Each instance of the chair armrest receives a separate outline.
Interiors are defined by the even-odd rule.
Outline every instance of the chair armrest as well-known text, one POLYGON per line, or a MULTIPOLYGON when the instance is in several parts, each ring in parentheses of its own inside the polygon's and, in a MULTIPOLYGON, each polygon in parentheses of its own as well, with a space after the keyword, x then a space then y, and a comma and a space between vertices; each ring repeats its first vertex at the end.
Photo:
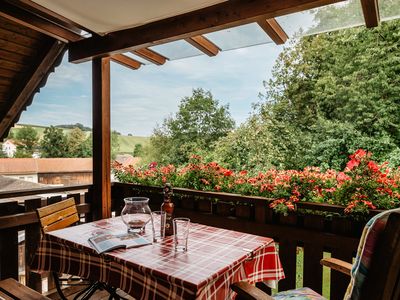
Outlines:
POLYGON ((273 298, 256 287, 244 281, 240 281, 242 282, 236 282, 231 285, 231 289, 239 295, 238 299, 249 300, 273 300, 273 298))
POLYGON ((350 276, 352 267, 352 264, 346 262, 339 259, 333 258, 325 258, 320 261, 320 263, 324 266, 326 266, 342 273, 350 276))

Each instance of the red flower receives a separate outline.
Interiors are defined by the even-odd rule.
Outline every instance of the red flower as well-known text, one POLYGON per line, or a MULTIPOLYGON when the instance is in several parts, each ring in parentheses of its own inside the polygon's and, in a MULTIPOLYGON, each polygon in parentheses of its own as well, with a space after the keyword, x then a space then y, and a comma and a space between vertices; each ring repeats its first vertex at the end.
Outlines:
POLYGON ((360 162, 360 161, 355 159, 351 159, 347 164, 346 167, 346 171, 350 171, 355 167, 359 166, 360 162))
POLYGON ((367 166, 368 166, 369 169, 374 173, 376 173, 380 171, 379 166, 373 161, 369 161, 367 166))
POLYGON ((340 184, 346 181, 351 180, 351 177, 347 176, 344 172, 339 172, 337 176, 337 180, 339 183, 340 184))
POLYGON ((228 177, 233 175, 233 171, 229 170, 224 170, 226 171, 222 174, 227 177, 228 177))

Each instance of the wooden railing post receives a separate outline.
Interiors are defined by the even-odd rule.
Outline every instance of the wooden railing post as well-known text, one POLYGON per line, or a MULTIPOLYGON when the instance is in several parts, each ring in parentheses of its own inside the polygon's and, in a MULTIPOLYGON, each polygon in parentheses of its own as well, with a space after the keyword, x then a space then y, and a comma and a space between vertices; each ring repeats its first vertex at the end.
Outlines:
MULTIPOLYGON (((18 280, 18 261, 18 233, 17 228, 9 228, 7 229, 0 230, 0 280, 2 280, 10 277, 18 280)), ((18 202, 12 202, 0 203, 0 216, 5 216, 14 214, 18 213, 18 202)))
MULTIPOLYGON (((41 231, 39 223, 35 223, 26 226, 25 231, 25 267, 26 285, 41 293, 42 291, 42 279, 40 274, 30 271, 30 264, 37 249, 41 236, 41 231)), ((42 200, 40 199, 25 200, 25 211, 27 212, 34 211, 38 208, 42 206, 42 200)))

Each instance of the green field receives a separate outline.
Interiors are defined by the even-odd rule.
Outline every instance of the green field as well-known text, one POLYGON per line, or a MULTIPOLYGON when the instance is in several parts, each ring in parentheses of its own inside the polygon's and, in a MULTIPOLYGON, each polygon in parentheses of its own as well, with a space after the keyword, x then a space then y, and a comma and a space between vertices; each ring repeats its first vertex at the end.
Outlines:
MULTIPOLYGON (((119 142, 120 146, 119 153, 125 153, 132 154, 135 146, 137 144, 142 144, 142 146, 146 146, 149 142, 149 137, 135 136, 130 136, 120 135, 119 138, 119 142)), ((43 126, 24 124, 17 124, 16 126, 11 129, 11 132, 15 138, 15 136, 21 127, 26 126, 30 126, 34 128, 38 133, 40 139, 43 135, 44 131, 47 127, 43 126)), ((68 132, 72 130, 71 129, 61 128, 63 130, 64 134, 68 134, 68 132)), ((85 132, 88 136, 91 132, 85 132)))

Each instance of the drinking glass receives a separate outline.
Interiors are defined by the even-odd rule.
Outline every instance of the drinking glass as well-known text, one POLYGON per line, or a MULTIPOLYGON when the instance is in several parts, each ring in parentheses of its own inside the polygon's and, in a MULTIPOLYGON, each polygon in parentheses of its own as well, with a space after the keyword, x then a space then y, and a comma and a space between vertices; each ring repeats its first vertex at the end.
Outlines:
POLYGON ((188 240, 190 224, 190 219, 188 218, 174 218, 173 221, 174 235, 174 239, 175 251, 180 252, 186 252, 188 248, 187 246, 188 244, 188 240))
POLYGON ((154 242, 161 241, 165 236, 166 216, 166 212, 164 211, 153 211, 151 215, 152 215, 153 235, 153 240, 154 242))

